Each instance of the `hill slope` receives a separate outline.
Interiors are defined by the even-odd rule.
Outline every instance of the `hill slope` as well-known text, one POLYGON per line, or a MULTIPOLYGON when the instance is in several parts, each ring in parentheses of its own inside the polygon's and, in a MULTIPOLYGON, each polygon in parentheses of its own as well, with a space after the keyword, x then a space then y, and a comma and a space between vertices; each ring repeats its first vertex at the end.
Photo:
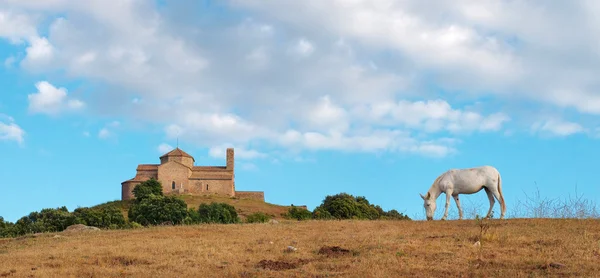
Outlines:
POLYGON ((17 277, 271 277, 547 277, 597 277, 600 270, 600 220, 530 219, 491 220, 488 230, 480 238, 480 227, 475 220, 455 221, 311 221, 300 222, 286 221, 279 224, 247 224, 175 226, 146 228, 134 230, 107 230, 85 233, 59 233, 0 240, 0 276, 17 277), (297 248, 294 252, 284 252, 289 244, 297 248), (480 239, 481 246, 473 246, 480 239))
MULTIPOLYGON (((198 208, 200 204, 205 203, 217 202, 226 203, 234 206, 239 216, 244 220, 247 215, 257 212, 262 212, 271 216, 275 219, 282 219, 281 214, 287 212, 290 206, 284 206, 272 204, 255 200, 234 198, 215 195, 206 195, 202 196, 194 195, 177 195, 186 202, 189 208, 198 208)), ((93 207, 115 206, 121 209, 127 218, 127 213, 132 203, 131 199, 126 201, 115 201, 109 202, 95 206, 93 207)))

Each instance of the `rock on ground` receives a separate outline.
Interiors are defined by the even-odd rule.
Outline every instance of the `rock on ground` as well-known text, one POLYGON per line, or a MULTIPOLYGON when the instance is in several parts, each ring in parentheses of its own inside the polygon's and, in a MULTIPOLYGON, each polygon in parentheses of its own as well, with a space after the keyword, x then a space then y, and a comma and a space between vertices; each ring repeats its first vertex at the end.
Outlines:
POLYGON ((84 224, 75 224, 77 225, 72 225, 68 227, 63 231, 66 232, 79 232, 96 231, 100 231, 100 229, 96 227, 83 225, 84 224))

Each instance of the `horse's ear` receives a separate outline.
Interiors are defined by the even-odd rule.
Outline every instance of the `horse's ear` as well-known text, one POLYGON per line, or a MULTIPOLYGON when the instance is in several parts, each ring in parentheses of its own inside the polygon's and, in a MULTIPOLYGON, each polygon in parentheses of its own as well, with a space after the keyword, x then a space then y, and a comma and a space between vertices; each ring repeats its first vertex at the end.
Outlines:
POLYGON ((422 199, 425 199, 425 195, 424 197, 420 192, 419 194, 422 199))
POLYGON ((430 192, 428 192, 426 198, 429 199, 430 197, 430 192))

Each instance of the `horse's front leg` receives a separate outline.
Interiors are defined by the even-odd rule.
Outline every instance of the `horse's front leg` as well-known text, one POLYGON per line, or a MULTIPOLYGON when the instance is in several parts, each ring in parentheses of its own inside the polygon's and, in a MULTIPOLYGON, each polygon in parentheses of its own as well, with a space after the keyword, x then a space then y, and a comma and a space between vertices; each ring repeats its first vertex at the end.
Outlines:
POLYGON ((441 220, 446 220, 448 215, 448 211, 452 194, 452 192, 446 192, 446 198, 445 211, 443 216, 441 220))

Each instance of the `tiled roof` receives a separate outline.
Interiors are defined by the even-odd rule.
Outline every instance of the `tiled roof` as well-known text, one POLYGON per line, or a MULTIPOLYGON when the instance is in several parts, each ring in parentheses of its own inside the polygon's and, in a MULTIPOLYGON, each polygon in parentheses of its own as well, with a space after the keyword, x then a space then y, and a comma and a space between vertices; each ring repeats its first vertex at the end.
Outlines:
POLYGON ((193 159, 193 157, 182 150, 178 148, 175 149, 167 153, 160 157, 161 158, 171 156, 179 156, 188 157, 193 159))

